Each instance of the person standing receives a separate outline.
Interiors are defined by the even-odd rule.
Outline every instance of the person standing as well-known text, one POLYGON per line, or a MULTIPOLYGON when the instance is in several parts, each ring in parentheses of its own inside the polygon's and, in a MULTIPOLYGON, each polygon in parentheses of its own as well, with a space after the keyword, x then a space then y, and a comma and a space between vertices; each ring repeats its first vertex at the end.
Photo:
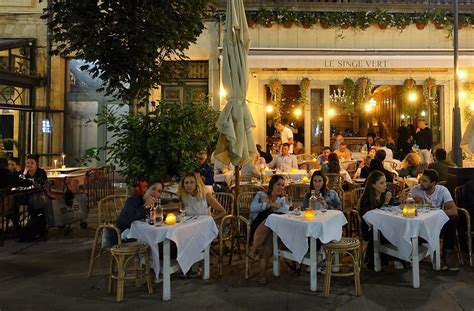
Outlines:
POLYGON ((275 124, 275 128, 280 134, 282 144, 288 143, 290 147, 289 150, 289 154, 293 154, 293 148, 294 142, 293 135, 293 131, 281 121, 276 121, 275 124))
POLYGON ((416 143, 419 147, 421 162, 423 164, 427 164, 431 163, 431 152, 433 141, 431 128, 427 127, 424 119, 420 119, 418 122, 418 127, 416 131, 415 138, 416 143))

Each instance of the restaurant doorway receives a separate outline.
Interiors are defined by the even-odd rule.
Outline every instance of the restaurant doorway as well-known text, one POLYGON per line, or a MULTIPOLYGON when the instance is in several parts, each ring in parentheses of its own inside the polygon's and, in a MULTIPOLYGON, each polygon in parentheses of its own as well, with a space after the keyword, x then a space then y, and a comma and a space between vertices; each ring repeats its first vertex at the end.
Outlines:
MULTIPOLYGON (((304 113, 307 108, 300 100, 300 89, 299 85, 285 84, 282 87, 283 91, 280 108, 281 121, 287 125, 293 132, 295 147, 296 151, 295 154, 300 154, 304 153, 305 135, 305 118, 304 113)), ((267 107, 266 122, 266 129, 267 151, 271 146, 272 138, 280 136, 274 125, 277 119, 276 110, 274 107, 275 103, 272 100, 272 95, 268 84, 266 87, 266 103, 267 107)))

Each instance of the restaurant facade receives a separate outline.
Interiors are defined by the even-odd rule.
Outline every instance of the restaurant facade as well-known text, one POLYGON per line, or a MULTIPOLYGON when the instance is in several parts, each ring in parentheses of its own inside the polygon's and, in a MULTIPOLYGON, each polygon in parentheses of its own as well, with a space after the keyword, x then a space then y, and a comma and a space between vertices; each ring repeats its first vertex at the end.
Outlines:
MULTIPOLYGON (((375 22, 361 28, 334 22, 330 26, 318 21, 310 26, 300 22, 284 23, 280 15, 289 11, 301 17, 305 14, 333 14, 340 11, 376 12, 382 2, 377 0, 370 3, 353 1, 349 3, 306 1, 284 1, 277 4, 272 1, 244 1, 250 18, 263 10, 271 11, 275 17, 272 22, 253 21, 249 18, 251 43, 249 56, 248 103, 256 124, 254 134, 256 143, 265 145, 268 136, 274 135, 273 123, 279 111, 283 120, 287 120, 295 130, 295 136, 304 146, 304 153, 318 153, 322 146, 329 145, 336 133, 343 133, 352 148, 358 148, 369 131, 385 138, 389 135, 396 139, 396 131, 402 120, 409 124, 415 124, 419 117, 426 119, 434 135, 434 144, 451 150, 454 96, 453 45, 452 27, 445 23, 442 30, 430 20, 422 28, 413 22, 402 26, 388 26, 375 22)), ((99 85, 78 70, 82 61, 47 55, 48 37, 45 21, 40 17, 47 3, 21 0, 1 2, 0 7, 0 55, 2 66, 0 70, 0 116, 2 120, 2 140, 8 139, 2 148, 15 156, 36 153, 43 155, 43 165, 49 165, 62 153, 66 153, 66 162, 74 161, 88 148, 103 144, 108 140, 107 132, 89 122, 107 105, 118 104, 94 91, 94 85, 99 85)), ((153 89, 149 110, 158 99, 179 101, 199 100, 207 96, 211 105, 217 110, 222 110, 225 104, 225 91, 221 86, 223 25, 226 1, 217 1, 216 9, 205 23, 206 28, 196 42, 187 52, 189 59, 183 63, 183 75, 178 83, 163 84, 158 91, 153 89)), ((474 30, 471 20, 459 30, 460 66, 466 77, 461 82, 461 130, 465 129, 474 105, 474 50, 474 30)), ((395 14, 409 14, 413 17, 434 9, 451 10, 450 2, 424 3, 415 0, 412 4, 383 3, 383 8, 395 14)), ((460 3, 460 13, 473 15, 471 1, 460 3)))

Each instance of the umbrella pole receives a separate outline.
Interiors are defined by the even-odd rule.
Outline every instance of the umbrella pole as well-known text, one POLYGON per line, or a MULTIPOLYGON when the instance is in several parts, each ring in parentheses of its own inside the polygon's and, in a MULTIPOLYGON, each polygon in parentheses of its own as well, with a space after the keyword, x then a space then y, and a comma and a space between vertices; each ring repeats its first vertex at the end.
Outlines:
POLYGON ((239 218, 240 214, 240 213, 238 209, 238 200, 240 192, 240 167, 238 164, 235 168, 234 172, 235 174, 235 178, 234 203, 234 207, 235 213, 239 218))

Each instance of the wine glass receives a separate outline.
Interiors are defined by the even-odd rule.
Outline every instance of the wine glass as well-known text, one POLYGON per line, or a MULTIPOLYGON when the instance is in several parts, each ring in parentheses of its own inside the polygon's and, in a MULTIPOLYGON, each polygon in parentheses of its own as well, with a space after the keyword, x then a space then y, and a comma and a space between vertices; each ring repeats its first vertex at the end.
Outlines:
POLYGON ((180 216, 179 214, 180 221, 185 217, 186 211, 186 206, 184 204, 180 204, 179 206, 180 216))
POLYGON ((285 204, 290 210, 290 206, 291 207, 293 206, 292 202, 292 198, 291 197, 287 195, 286 197, 285 195, 285 204))

